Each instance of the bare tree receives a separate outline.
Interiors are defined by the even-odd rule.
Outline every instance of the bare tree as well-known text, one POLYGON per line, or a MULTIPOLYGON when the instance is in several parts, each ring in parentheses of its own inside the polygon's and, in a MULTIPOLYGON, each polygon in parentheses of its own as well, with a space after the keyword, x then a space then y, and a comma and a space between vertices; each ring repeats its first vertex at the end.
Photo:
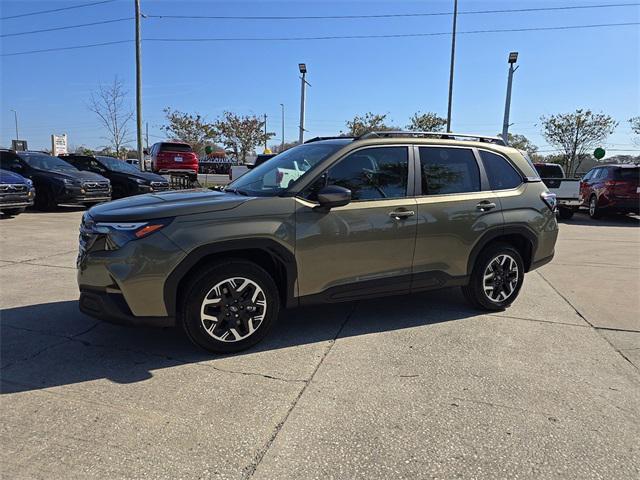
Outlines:
POLYGON ((88 106, 89 110, 96 114, 108 135, 105 137, 109 142, 108 146, 112 148, 115 152, 121 152, 122 148, 130 142, 129 135, 128 124, 133 116, 133 110, 128 106, 126 101, 127 93, 124 89, 122 81, 116 76, 112 84, 106 85, 100 85, 96 91, 92 93, 88 106))
POLYGON ((596 147, 610 135, 618 124, 612 117, 601 113, 593 113, 589 110, 579 109, 572 113, 554 115, 547 117, 541 117, 542 125, 542 135, 550 144, 559 148, 564 153, 564 168, 567 176, 573 176, 578 169, 590 150, 596 147))

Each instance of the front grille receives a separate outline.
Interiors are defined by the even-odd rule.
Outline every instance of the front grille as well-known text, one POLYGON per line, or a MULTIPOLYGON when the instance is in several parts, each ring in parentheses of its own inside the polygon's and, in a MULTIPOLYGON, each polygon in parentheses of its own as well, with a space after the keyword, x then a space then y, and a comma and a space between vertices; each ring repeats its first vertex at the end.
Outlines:
POLYGON ((151 183, 150 181, 150 185, 154 190, 158 191, 163 190, 168 190, 169 188, 169 183, 167 182, 152 181, 151 183))
POLYGON ((110 187, 110 182, 108 181, 96 181, 94 182, 85 182, 83 183, 83 187, 87 192, 108 191, 110 187))
POLYGON ((29 190, 28 189, 27 185, 23 184, 0 184, 0 193, 5 193, 9 194, 18 193, 25 193, 29 190))

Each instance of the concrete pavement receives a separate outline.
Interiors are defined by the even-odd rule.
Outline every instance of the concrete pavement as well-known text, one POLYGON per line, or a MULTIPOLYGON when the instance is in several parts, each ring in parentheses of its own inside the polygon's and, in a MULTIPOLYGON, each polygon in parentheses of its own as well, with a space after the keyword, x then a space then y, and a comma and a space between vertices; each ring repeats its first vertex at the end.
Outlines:
POLYGON ((484 316, 468 307, 457 290, 287 311, 266 340, 250 351, 232 357, 211 357, 194 348, 178 330, 129 329, 96 322, 78 312, 74 264, 80 210, 67 210, 46 214, 30 213, 0 221, 0 256, 1 466, 6 478, 410 478, 638 478, 640 472, 640 335, 638 295, 640 288, 640 223, 635 219, 610 219, 595 223, 581 214, 562 224, 555 262, 527 276, 520 298, 508 311, 484 316))

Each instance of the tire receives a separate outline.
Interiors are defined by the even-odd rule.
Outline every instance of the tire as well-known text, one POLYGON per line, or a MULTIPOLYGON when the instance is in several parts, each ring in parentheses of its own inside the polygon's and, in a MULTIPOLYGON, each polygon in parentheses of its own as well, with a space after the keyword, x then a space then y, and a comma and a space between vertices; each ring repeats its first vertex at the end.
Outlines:
POLYGON ((558 213, 560 218, 564 220, 570 220, 574 215, 575 211, 571 208, 564 207, 560 207, 558 213))
POLYGON ((3 214, 9 216, 16 216, 25 211, 25 207, 20 207, 22 208, 14 208, 1 210, 3 214))
POLYGON ((265 270, 251 262, 233 259, 217 262, 198 272, 192 276, 183 290, 182 300, 179 313, 183 328, 190 340, 199 347, 214 353, 235 353, 251 347, 264 338, 278 317, 280 305, 280 299, 275 282, 265 270), (255 315, 251 316, 250 309, 255 315), (204 300, 209 300, 207 305, 204 300))
POLYGON ((589 216, 593 219, 598 219, 602 217, 603 213, 602 208, 598 207, 598 204, 596 195, 592 195, 590 198, 589 203, 589 216))
POLYGON ((42 211, 53 211, 57 208, 57 204, 54 197, 52 192, 48 189, 41 189, 37 191, 35 199, 35 208, 42 211))
POLYGON ((472 273, 469 284, 462 287, 464 295, 471 305, 484 310, 495 311, 500 311, 510 306, 517 297, 521 288, 524 277, 524 263, 518 250, 506 243, 494 243, 485 248, 477 258, 472 273), (490 265, 494 271, 492 277, 487 279, 486 286, 484 277, 491 273, 490 265), (501 270, 495 271, 499 265, 494 262, 502 262, 501 270), (498 283, 492 282, 498 272, 501 274, 496 279, 498 283), (507 270, 503 272, 505 265, 507 270))

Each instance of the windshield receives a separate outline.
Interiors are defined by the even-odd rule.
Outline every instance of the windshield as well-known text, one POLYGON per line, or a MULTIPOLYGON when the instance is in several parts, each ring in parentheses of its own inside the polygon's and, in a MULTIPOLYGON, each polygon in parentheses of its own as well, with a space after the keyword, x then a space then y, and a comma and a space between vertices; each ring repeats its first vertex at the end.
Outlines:
POLYGON ((134 166, 121 160, 112 157, 104 156, 96 156, 96 158, 100 164, 101 164, 108 170, 116 172, 125 173, 140 173, 140 170, 134 166))
POLYGON ((225 190, 233 191, 244 194, 255 196, 273 196, 277 195, 292 185, 314 166, 324 160, 343 147, 345 143, 312 143, 300 145, 285 151, 251 170, 230 184, 225 190))
POLYGON ((21 152, 17 154, 30 166, 34 168, 49 171, 77 171, 77 169, 72 165, 59 158, 39 153, 29 153, 21 152))

